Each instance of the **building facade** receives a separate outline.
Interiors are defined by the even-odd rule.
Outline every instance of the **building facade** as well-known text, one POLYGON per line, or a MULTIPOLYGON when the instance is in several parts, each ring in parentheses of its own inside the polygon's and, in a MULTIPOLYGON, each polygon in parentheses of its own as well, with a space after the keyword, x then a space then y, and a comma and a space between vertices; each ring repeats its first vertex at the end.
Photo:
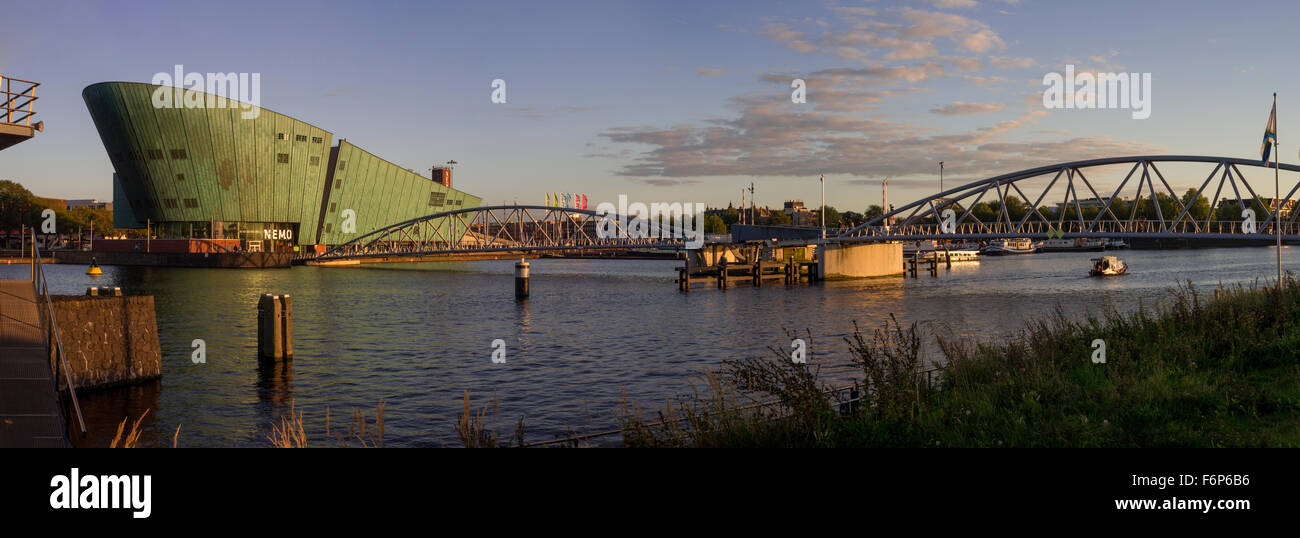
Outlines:
POLYGON ((316 126, 263 108, 252 114, 236 106, 188 108, 154 106, 154 92, 175 90, 150 84, 107 81, 86 87, 82 95, 114 167, 114 226, 126 228, 150 228, 156 238, 240 240, 241 250, 274 251, 310 246, 341 244, 386 225, 452 209, 474 208, 482 199, 451 188, 450 170, 439 171, 436 181, 395 165, 343 140, 335 144, 333 134, 316 126))

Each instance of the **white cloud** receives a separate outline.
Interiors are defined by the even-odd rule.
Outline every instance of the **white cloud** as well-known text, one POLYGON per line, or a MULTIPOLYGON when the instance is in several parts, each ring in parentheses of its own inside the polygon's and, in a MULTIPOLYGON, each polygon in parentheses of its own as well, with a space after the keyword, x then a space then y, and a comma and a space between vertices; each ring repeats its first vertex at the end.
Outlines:
POLYGON ((958 115, 979 114, 1003 111, 1005 105, 993 103, 980 103, 962 102, 958 102, 950 103, 930 110, 930 112, 943 115, 958 115))

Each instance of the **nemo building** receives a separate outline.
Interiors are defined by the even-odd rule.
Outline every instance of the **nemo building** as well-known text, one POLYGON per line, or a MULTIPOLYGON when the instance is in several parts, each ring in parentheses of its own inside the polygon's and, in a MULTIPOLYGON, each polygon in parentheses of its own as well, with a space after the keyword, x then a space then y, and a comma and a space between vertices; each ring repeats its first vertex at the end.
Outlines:
MULTIPOLYGON (((96 250, 160 253, 235 252, 311 253, 349 241, 370 231, 402 221, 435 213, 478 206, 482 199, 452 188, 450 168, 435 168, 432 179, 393 164, 315 125, 251 105, 209 106, 156 106, 155 92, 181 92, 175 88, 128 82, 102 82, 85 87, 82 95, 114 168, 114 227, 148 229, 150 240, 95 241, 96 250)), ((225 103, 225 98, 199 92, 203 104, 225 103)))

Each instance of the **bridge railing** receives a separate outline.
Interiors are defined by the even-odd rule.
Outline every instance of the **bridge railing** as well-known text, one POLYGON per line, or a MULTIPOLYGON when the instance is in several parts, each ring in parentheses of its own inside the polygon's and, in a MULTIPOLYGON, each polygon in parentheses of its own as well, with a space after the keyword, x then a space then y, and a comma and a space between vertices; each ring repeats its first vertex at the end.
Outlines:
POLYGON ((33 262, 32 263, 32 280, 36 298, 38 303, 43 303, 44 314, 41 318, 43 331, 46 341, 46 349, 56 354, 58 358, 58 364, 67 385, 67 390, 77 418, 79 427, 83 437, 87 432, 84 419, 77 395, 76 390, 66 358, 65 349, 62 342, 61 333, 53 307, 48 284, 45 274, 35 230, 31 231, 33 262))
POLYGON ((39 83, 0 75, 0 121, 11 124, 22 125, 30 127, 35 113, 33 108, 34 102, 37 98, 35 90, 39 83))
MULTIPOLYGON (((890 227, 877 234, 866 234, 855 237, 885 239, 896 236, 933 235, 937 238, 954 235, 994 235, 1011 236, 1019 234, 1030 236, 1062 234, 1068 236, 1086 234, 1090 236, 1111 235, 1118 237, 1135 234, 1149 235, 1158 234, 1195 236, 1226 235, 1273 236, 1279 231, 1273 223, 1256 224, 1253 231, 1247 230, 1245 222, 1236 220, 1212 220, 1193 223, 1185 221, 1174 224, 1157 221, 1116 222, 1102 221, 1093 226, 1075 221, 1059 223, 1029 222, 1022 226, 1008 225, 1004 223, 963 223, 946 232, 940 223, 923 223, 890 227)), ((1282 221, 1280 233, 1285 236, 1300 236, 1300 223, 1282 221)))

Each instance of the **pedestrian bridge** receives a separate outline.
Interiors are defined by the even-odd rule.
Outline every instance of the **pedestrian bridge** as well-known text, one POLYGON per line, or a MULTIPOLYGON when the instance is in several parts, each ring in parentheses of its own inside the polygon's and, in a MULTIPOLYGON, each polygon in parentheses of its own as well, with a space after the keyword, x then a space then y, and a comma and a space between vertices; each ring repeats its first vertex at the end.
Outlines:
MULTIPOLYGON (((1299 211, 1292 211, 1300 182, 1293 178, 1281 187, 1285 193, 1280 204, 1262 194, 1272 193, 1273 164, 1255 160, 1224 157, 1177 155, 1157 155, 1105 158, 1068 162, 1023 170, 976 181, 924 197, 837 235, 835 242, 868 242, 888 240, 980 240, 1004 238, 1065 238, 1172 239, 1256 242, 1275 239, 1279 227, 1283 240, 1300 241, 1299 211), (1112 190, 1089 177, 1094 171, 1115 164, 1129 170, 1112 190), (1178 168, 1178 172, 1167 177, 1161 169, 1178 168), (1280 206, 1282 215, 1275 220, 1275 210, 1280 206), (1242 169, 1251 171, 1250 181, 1242 169), (1208 204, 1196 203, 1204 196, 1208 204)), ((1277 168, 1284 172, 1300 172, 1300 166, 1280 163, 1277 168)))
POLYGON ((313 259, 317 262, 323 262, 370 258, 393 258, 450 257, 458 255, 525 254, 542 252, 569 253, 621 250, 683 249, 688 246, 685 237, 691 237, 682 227, 642 221, 645 227, 639 227, 634 218, 612 214, 601 214, 593 210, 531 205, 504 205, 481 207, 442 212, 397 223, 364 234, 344 244, 336 246, 313 259))

